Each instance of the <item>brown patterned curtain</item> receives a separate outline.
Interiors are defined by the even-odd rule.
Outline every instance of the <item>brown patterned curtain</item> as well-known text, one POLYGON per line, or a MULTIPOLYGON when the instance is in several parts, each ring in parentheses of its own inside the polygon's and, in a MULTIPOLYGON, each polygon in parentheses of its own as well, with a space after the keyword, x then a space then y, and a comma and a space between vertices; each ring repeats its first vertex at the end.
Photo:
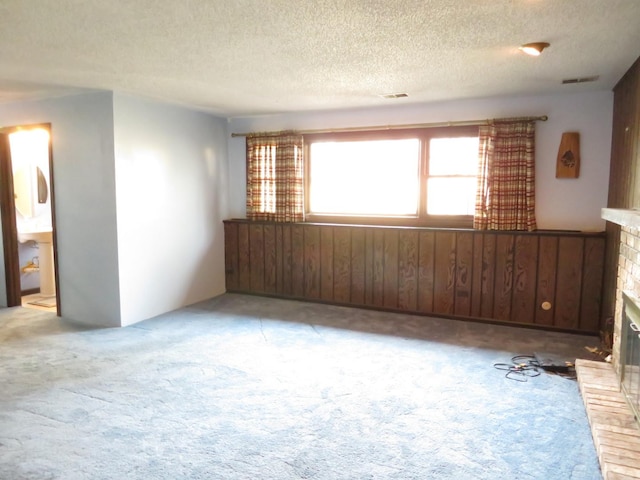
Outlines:
POLYGON ((511 119, 494 120, 479 127, 479 169, 474 228, 482 230, 519 230, 532 231, 536 229, 535 210, 535 166, 534 162, 535 118, 515 118, 511 119))
POLYGON ((296 222, 304 220, 304 199, 303 136, 290 132, 284 132, 277 134, 257 134, 248 136, 246 140, 247 154, 247 191, 246 204, 247 218, 251 220, 265 220, 281 222, 296 222))

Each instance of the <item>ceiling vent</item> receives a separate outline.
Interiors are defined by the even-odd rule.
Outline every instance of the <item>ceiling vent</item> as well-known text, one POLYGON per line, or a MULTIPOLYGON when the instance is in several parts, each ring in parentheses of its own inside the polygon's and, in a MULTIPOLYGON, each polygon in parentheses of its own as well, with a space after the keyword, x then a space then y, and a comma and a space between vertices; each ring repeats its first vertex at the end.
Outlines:
POLYGON ((379 95, 381 98, 390 99, 394 99, 399 98, 408 97, 408 94, 406 93, 393 93, 389 94, 385 94, 379 95))
POLYGON ((599 77, 600 76, 596 75, 594 76, 584 77, 568 79, 564 79, 562 80, 562 84, 568 84, 585 83, 597 81, 599 77))

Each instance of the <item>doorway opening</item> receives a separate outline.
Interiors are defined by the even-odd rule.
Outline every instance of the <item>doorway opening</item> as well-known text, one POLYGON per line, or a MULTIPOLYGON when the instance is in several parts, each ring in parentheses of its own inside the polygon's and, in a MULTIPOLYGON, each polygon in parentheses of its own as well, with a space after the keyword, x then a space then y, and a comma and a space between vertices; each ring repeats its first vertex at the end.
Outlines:
POLYGON ((7 302, 8 306, 22 306, 52 311, 60 315, 59 297, 57 283, 55 222, 53 188, 53 168, 50 124, 4 128, 0 130, 0 169, 3 194, 0 199, 2 216, 7 302))

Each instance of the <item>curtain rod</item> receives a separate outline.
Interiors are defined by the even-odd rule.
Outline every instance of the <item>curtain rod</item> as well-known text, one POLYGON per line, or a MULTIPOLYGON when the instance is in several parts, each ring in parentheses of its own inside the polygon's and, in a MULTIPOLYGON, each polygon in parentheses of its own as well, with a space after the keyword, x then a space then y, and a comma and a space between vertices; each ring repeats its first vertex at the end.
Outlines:
MULTIPOLYGON (((295 130, 293 130, 295 133, 302 134, 337 133, 342 132, 375 131, 419 128, 432 128, 458 126, 471 126, 488 124, 491 120, 487 119, 481 120, 455 121, 428 123, 397 125, 350 127, 330 129, 295 130)), ((548 121, 548 116, 544 115, 535 117, 525 117, 535 121, 548 121)), ((230 137, 246 137, 254 134, 254 132, 249 133, 232 133, 230 137)))

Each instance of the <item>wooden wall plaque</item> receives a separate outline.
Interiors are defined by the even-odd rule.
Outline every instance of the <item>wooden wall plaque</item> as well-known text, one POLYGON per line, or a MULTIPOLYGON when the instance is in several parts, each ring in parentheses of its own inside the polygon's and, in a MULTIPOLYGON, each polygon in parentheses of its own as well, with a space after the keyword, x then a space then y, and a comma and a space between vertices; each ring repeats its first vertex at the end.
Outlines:
POLYGON ((564 132, 562 136, 558 152, 556 168, 556 178, 578 178, 580 167, 580 158, 579 139, 580 137, 578 132, 564 132))

